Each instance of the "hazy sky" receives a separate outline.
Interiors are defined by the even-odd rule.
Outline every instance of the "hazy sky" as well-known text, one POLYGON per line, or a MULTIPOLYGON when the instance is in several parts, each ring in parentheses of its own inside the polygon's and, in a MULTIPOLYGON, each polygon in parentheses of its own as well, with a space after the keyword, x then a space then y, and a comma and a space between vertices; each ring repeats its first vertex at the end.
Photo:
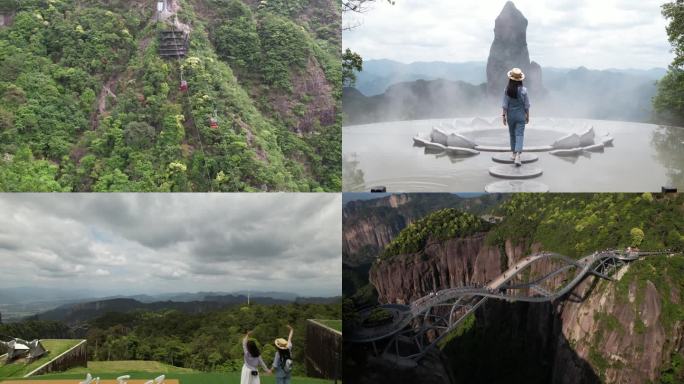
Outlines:
POLYGON ((93 289, 121 294, 144 293, 251 290, 289 292, 310 296, 341 295, 341 198, 339 194, 299 194, 49 194, 0 194, 0 288, 26 286, 93 289))
MULTIPOLYGON (((666 22, 659 11, 664 0, 516 0, 515 4, 528 20, 528 43, 531 59, 547 67, 574 67, 584 66, 594 69, 667 67, 673 59, 665 30, 666 22)), ((390 59, 406 63, 418 61, 444 61, 451 62, 486 61, 494 35, 494 22, 505 4, 505 0, 458 1, 454 0, 397 0, 394 6, 379 0, 367 13, 360 15, 345 13, 344 25, 360 25, 343 33, 343 46, 359 53, 366 59, 390 59)))

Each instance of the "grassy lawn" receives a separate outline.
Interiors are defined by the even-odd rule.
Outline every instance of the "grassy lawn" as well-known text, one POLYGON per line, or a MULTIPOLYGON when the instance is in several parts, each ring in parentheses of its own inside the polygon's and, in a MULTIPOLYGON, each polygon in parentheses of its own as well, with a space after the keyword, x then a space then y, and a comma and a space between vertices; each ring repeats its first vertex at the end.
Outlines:
MULTIPOLYGON (((178 379, 181 384, 236 384, 240 382, 240 374, 236 372, 234 373, 170 373, 166 374, 168 379, 178 379)), ((129 372, 131 371, 112 373, 104 373, 97 371, 91 371, 91 373, 103 379, 114 379, 120 375, 125 374, 130 374, 132 379, 139 379, 150 380, 157 376, 161 372, 129 372)), ((34 380, 40 379, 41 380, 60 380, 67 379, 82 380, 86 374, 63 373, 65 374, 55 374, 38 376, 31 378, 34 380)), ((292 377, 292 384, 328 384, 333 382, 331 381, 318 379, 299 377, 292 377)), ((266 384, 274 384, 276 379, 272 376, 261 375, 261 383, 266 384)))
POLYGON ((105 372, 114 373, 141 372, 139 373, 148 372, 159 374, 178 373, 194 373, 193 369, 177 367, 159 362, 153 361, 88 361, 88 368, 82 367, 73 368, 63 373, 68 374, 82 374, 84 377, 87 372, 105 372))
POLYGON ((327 320, 315 319, 315 321, 320 323, 340 332, 342 332, 342 321, 340 320, 327 320))
POLYGON ((69 349, 78 344, 81 340, 46 339, 41 341, 43 345, 49 352, 49 353, 37 360, 27 365, 26 363, 20 362, 0 366, 0 379, 13 378, 18 378, 23 376, 58 356, 69 349))

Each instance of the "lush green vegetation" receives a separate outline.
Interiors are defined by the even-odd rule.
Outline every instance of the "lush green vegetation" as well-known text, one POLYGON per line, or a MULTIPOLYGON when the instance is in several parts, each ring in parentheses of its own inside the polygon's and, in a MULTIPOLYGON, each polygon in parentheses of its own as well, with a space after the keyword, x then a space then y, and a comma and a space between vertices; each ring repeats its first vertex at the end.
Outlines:
POLYGON ((274 338, 287 336, 287 323, 295 328, 294 348, 295 374, 300 375, 304 372, 304 348, 306 336, 306 320, 312 318, 341 319, 341 305, 293 304, 285 306, 252 306, 201 314, 191 314, 172 311, 159 313, 110 314, 93 321, 88 332, 89 357, 94 360, 154 360, 177 366, 203 371, 214 371, 233 372, 241 369, 243 353, 241 340, 247 330, 253 330, 253 336, 262 350, 262 354, 267 364, 271 363, 275 353, 274 338))
POLYGON ((328 327, 341 332, 342 330, 342 320, 331 320, 321 319, 323 320, 316 319, 316 321, 328 327))
POLYGON ((677 125, 684 126, 684 3, 680 0, 674 0, 662 5, 662 11, 663 15, 669 22, 667 29, 668 38, 672 46, 675 57, 666 76, 658 82, 658 95, 653 99, 654 106, 658 119, 664 122, 677 125))
POLYGON ((260 7, 241 0, 181 0, 180 20, 192 27, 188 57, 182 60, 162 60, 157 54, 157 32, 170 26, 154 22, 154 3, 118 1, 32 0, 22 1, 12 27, 0 29, 0 154, 0 191, 254 191, 259 190, 336 191, 341 189, 341 137, 338 110, 341 85, 340 40, 327 29, 337 27, 339 9, 334 1, 315 1, 318 10, 311 12, 309 1, 270 1, 260 7), (303 88, 311 71, 323 73, 318 89, 303 88), (178 89, 181 71, 190 88, 186 94, 178 89), (212 129, 208 121, 213 117, 218 121, 218 128, 212 129))
POLYGON ((43 339, 42 343, 49 353, 29 364, 25 364, 23 361, 0 366, 0 379, 22 377, 68 350, 78 344, 81 340, 48 339, 47 339, 43 339))
POLYGON ((70 338, 70 328, 61 322, 54 321, 32 320, 24 320, 26 321, 0 324, 0 335, 7 337, 20 337, 26 340, 43 339, 65 339, 70 338))
MULTIPOLYGON (((185 372, 189 370, 219 372, 237 372, 242 367, 243 359, 242 339, 247 330, 253 330, 252 336, 260 347, 265 362, 270 365, 275 355, 273 340, 278 337, 287 337, 287 323, 294 327, 293 351, 295 375, 305 375, 304 353, 306 340, 307 319, 319 319, 335 329, 341 329, 341 304, 303 304, 295 303, 287 305, 236 307, 218 311, 196 314, 174 311, 120 313, 113 312, 76 327, 76 333, 87 329, 88 355, 91 362, 89 367, 104 372, 117 372, 121 370, 167 372, 164 367, 151 369, 145 361, 153 361, 184 369, 169 369, 168 372, 185 372)), ((65 326, 57 322, 41 321, 26 321, 0 326, 0 334, 9 334, 24 338, 42 338, 46 335, 71 331, 65 326)))
POLYGON ((387 258, 398 255, 414 253, 419 251, 424 248, 428 241, 438 241, 463 236, 467 236, 479 232, 488 231, 490 224, 471 214, 461 212, 455 209, 442 209, 431 214, 413 223, 400 232, 385 249, 381 258, 387 258))
POLYGON ((678 353, 673 353, 670 359, 670 363, 665 366, 661 372, 659 380, 659 384, 672 384, 681 383, 684 378, 684 357, 678 353))
MULTIPOLYGON (((650 282, 657 288, 661 302, 662 310, 659 322, 669 333, 675 325, 684 323, 684 258, 681 254, 671 257, 654 257, 641 260, 637 263, 630 264, 629 270, 616 284, 617 297, 623 303, 629 303, 629 286, 636 283, 637 291, 633 305, 635 312, 642 306, 646 284, 650 282)), ((641 322, 640 327, 646 326, 641 322)))
POLYGON ((503 245, 506 240, 528 247, 534 243, 541 243, 546 250, 553 251, 573 257, 581 257, 594 251, 609 248, 624 248, 639 243, 641 250, 684 249, 684 224, 681 219, 684 212, 684 194, 663 196, 645 193, 640 194, 516 194, 497 208, 498 213, 504 217, 503 222, 495 227, 487 239, 492 243, 503 245))
POLYGON ((366 319, 364 320, 364 324, 371 327, 383 325, 391 322, 393 318, 392 312, 380 307, 378 307, 373 309, 366 319))
MULTIPOLYGON (((457 382, 483 381, 490 382, 547 382, 553 373, 553 361, 547 357, 562 354, 567 360, 579 365, 578 370, 585 382, 598 382, 605 377, 607 368, 619 369, 628 363, 613 358, 601 344, 609 341, 609 333, 638 339, 656 327, 664 329, 666 337, 663 349, 673 353, 662 362, 661 383, 683 382, 684 376, 680 347, 677 337, 684 322, 684 220, 684 194, 638 194, 514 194, 493 207, 489 213, 503 220, 491 226, 487 236, 487 243, 503 248, 507 241, 529 252, 532 244, 540 244, 543 249, 578 258, 597 250, 635 246, 643 250, 671 250, 674 255, 658 255, 631 262, 616 275, 617 281, 596 279, 588 293, 611 297, 614 289, 616 303, 606 311, 602 302, 593 315, 596 326, 580 340, 566 340, 557 326, 568 319, 561 318, 558 311, 565 307, 548 303, 526 303, 489 300, 484 309, 468 319, 441 343, 442 351, 452 365, 471 367, 467 370, 453 370, 457 382), (652 283, 657 291, 654 304, 645 305, 647 287, 652 283), (653 306, 660 308, 660 315, 655 322, 647 321, 650 317, 642 311, 653 306), (575 343, 590 343, 588 356, 576 356, 575 343), (504 349, 491 347, 496 345, 507 345, 504 349)), ((345 266, 349 271, 345 281, 352 282, 351 289, 344 288, 344 322, 354 324, 359 322, 358 308, 372 303, 365 302, 360 271, 345 266)), ((450 232, 436 219, 427 235, 429 239, 456 238, 464 235, 459 232, 450 232)), ((639 355, 644 348, 636 343, 633 349, 623 351, 621 356, 639 355)), ((381 217, 384 224, 396 219, 390 214, 381 217)), ((416 247, 423 239, 416 236, 417 241, 405 243, 416 247)))

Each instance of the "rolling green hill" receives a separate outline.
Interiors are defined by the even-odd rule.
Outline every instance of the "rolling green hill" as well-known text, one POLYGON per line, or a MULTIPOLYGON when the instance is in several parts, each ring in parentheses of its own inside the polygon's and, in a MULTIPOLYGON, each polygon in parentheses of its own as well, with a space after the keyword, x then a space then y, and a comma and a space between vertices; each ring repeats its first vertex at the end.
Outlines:
POLYGON ((28 0, 15 3, 16 13, 12 26, 0 29, 0 167, 0 191, 337 191, 341 189, 339 104, 341 96, 340 17, 336 0, 168 0, 173 14, 165 21, 157 21, 155 1, 59 0, 28 0), (189 50, 186 58, 162 59, 158 54, 158 33, 170 29, 176 19, 174 28, 189 29, 189 50), (180 90, 181 77, 189 83, 187 93, 180 90))

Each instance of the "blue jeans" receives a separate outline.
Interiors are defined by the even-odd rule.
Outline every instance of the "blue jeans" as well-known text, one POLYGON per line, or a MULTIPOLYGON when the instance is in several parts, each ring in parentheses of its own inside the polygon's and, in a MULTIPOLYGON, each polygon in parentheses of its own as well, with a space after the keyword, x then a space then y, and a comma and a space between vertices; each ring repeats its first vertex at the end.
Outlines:
POLYGON ((275 377, 276 383, 277 384, 290 384, 291 378, 291 377, 289 374, 288 376, 282 377, 275 377))
POLYGON ((508 123, 509 127, 510 141, 511 151, 520 153, 523 149, 523 145, 525 125, 525 121, 513 121, 509 120, 508 123))

